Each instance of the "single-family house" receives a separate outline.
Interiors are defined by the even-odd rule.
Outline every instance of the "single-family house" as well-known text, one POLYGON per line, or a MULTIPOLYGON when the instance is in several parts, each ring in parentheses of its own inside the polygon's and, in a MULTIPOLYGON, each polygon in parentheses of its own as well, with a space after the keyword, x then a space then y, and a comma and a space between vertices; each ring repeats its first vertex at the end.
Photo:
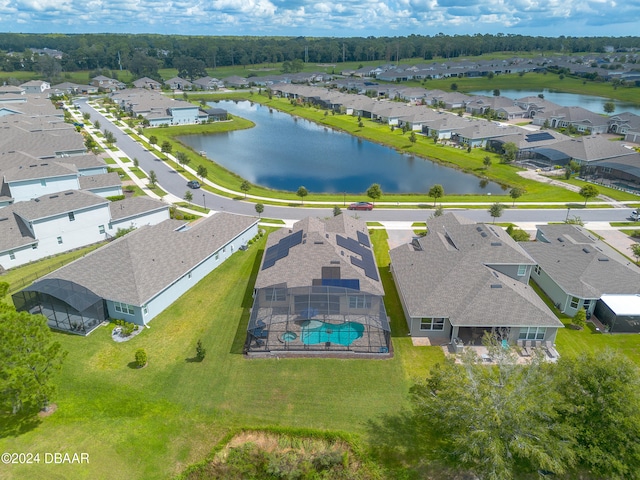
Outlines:
POLYGON ((142 326, 147 324, 233 254, 243 248, 258 232, 256 218, 223 213, 218 213, 191 224, 169 219, 155 225, 142 227, 115 240, 95 251, 43 277, 30 286, 12 296, 18 310, 41 314, 47 317, 49 326, 54 329, 86 335, 107 319, 120 319, 142 326))
POLYGON ((174 77, 163 82, 169 89, 174 90, 192 90, 193 84, 187 80, 183 79, 179 77, 174 77))
POLYGON ((126 88, 126 85, 122 82, 118 80, 104 76, 105 75, 99 75, 92 78, 90 84, 95 87, 97 87, 99 91, 108 92, 112 92, 126 88))
POLYGON ((453 212, 427 220, 427 235, 390 251, 391 267, 411 337, 425 337, 433 344, 455 344, 480 345, 485 332, 493 333, 498 339, 513 345, 520 340, 554 342, 558 328, 563 328, 562 324, 528 284, 530 273, 536 261, 502 229, 496 225, 477 224, 453 212))
POLYGON ((597 302, 604 294, 640 294, 640 269, 580 226, 568 224, 537 225, 536 242, 521 242, 521 246, 536 262, 531 277, 553 302, 560 311, 573 317, 579 309, 584 309, 588 316, 593 313, 597 302))
POLYGON ((31 80, 20 85, 24 92, 28 94, 41 94, 45 92, 51 88, 51 83, 41 80, 31 80))
POLYGON ((224 85, 229 88, 247 88, 249 85, 249 81, 245 78, 238 76, 231 76, 223 79, 224 85))
POLYGON ((205 76, 195 80, 192 82, 194 87, 203 90, 217 90, 225 85, 223 83, 221 80, 209 76, 205 76))
POLYGON ((143 77, 133 81, 134 88, 144 88, 152 90, 161 90, 162 84, 155 80, 148 77, 143 77))
POLYGON ((252 355, 284 354, 309 355, 388 356, 390 351, 390 329, 383 301, 384 291, 377 267, 366 223, 345 214, 325 219, 308 217, 295 223, 291 229, 283 228, 269 236, 255 284, 254 301, 248 326, 245 353, 252 355))

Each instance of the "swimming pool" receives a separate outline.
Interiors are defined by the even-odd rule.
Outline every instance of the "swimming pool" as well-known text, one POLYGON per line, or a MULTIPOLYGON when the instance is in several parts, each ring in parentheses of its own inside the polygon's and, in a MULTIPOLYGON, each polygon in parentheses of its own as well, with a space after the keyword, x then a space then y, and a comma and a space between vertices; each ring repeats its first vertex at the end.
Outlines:
POLYGON ((356 322, 348 322, 341 324, 333 324, 312 320, 302 327, 301 341, 307 345, 329 342, 345 346, 349 346, 357 339, 363 337, 364 325, 356 322))

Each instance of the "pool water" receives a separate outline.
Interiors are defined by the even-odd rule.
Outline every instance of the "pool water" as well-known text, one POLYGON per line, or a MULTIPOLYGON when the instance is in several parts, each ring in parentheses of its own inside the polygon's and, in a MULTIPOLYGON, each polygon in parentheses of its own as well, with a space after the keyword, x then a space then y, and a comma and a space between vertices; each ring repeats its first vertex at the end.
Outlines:
POLYGON ((286 331, 281 337, 284 342, 289 342, 294 340, 297 338, 297 334, 293 332, 289 331, 286 331))
POLYGON ((329 342, 345 346, 349 346, 357 339, 363 337, 364 327, 362 324, 355 322, 348 322, 341 324, 333 324, 317 321, 312 321, 302 328, 301 341, 307 345, 329 342))

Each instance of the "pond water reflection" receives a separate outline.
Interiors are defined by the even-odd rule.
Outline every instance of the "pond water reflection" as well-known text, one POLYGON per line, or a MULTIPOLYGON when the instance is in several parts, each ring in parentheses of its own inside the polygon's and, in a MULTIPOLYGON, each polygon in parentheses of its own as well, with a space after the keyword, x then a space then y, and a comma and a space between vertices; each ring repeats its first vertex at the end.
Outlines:
MULTIPOLYGON (((392 193, 426 192, 433 184, 441 184, 447 194, 496 194, 503 193, 501 186, 493 182, 482 181, 477 177, 421 158, 399 153, 393 149, 370 142, 248 101, 236 102, 222 101, 210 105, 223 108, 233 114, 253 121, 257 125, 250 129, 219 134, 183 136, 180 140, 197 151, 204 151, 210 159, 255 184, 275 189, 294 191, 302 184, 311 192, 339 192, 362 193, 373 183, 380 183, 383 192, 392 193)), ((407 134, 407 144, 411 144, 407 134)))

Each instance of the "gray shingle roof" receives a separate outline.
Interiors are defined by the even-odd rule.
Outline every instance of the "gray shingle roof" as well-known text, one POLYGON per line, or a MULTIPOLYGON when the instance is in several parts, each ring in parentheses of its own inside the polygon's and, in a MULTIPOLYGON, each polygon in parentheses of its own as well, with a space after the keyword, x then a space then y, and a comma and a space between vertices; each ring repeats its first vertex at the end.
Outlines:
POLYGON ((24 223, 21 218, 16 215, 13 211, 13 205, 0 209, 0 253, 23 246, 35 243, 36 240, 24 223))
POLYGON ((384 291, 381 281, 367 277, 363 269, 352 264, 350 260, 351 252, 337 244, 336 234, 358 240, 357 231, 368 236, 366 223, 346 215, 339 215, 328 219, 322 219, 310 217, 296 222, 292 229, 281 229, 269 236, 265 251, 293 232, 303 231, 303 243, 290 248, 287 256, 279 260, 271 267, 262 270, 264 259, 256 281, 255 288, 262 288, 275 285, 285 285, 289 287, 311 286, 314 279, 322 279, 322 267, 340 267, 340 278, 345 279, 358 279, 361 291, 384 296, 384 291))
POLYGON ((87 288, 103 298, 139 306, 146 303, 163 290, 247 229, 257 222, 256 218, 223 213, 217 213, 183 229, 184 221, 168 220, 153 226, 145 226, 120 238, 82 258, 71 263, 43 278, 56 278, 72 281, 87 288))
POLYGON ((603 294, 629 294, 640 293, 640 270, 629 262, 623 260, 617 255, 610 255, 600 243, 589 237, 580 230, 571 225, 551 225, 542 227, 549 244, 542 241, 532 242, 522 242, 522 246, 535 260, 545 273, 551 277, 566 293, 582 298, 598 298, 603 294))
POLYGON ((48 162, 40 160, 38 163, 34 163, 25 167, 21 166, 3 171, 5 180, 8 183, 26 180, 68 176, 77 176, 77 169, 72 165, 64 165, 54 162, 48 162))
POLYGON ((120 186, 122 182, 117 172, 110 172, 110 173, 94 175, 84 176, 79 177, 80 188, 88 190, 99 188, 111 187, 120 186))
POLYGON ((406 244, 390 251, 392 269, 408 315, 413 318, 428 317, 448 317, 454 326, 563 326, 529 286, 495 270, 490 265, 532 265, 533 261, 501 228, 473 223, 454 214, 448 214, 428 221, 429 234, 418 241, 422 250, 417 250, 406 244))
POLYGON ((111 202, 109 206, 112 220, 122 220, 148 212, 161 209, 168 209, 169 205, 159 200, 156 200, 146 196, 142 196, 138 197, 133 197, 115 202, 111 202))
POLYGON ((12 206, 13 211, 26 221, 32 221, 86 208, 102 204, 106 204, 110 201, 90 192, 75 190, 69 190, 58 193, 47 195, 28 201, 18 202, 12 206))

